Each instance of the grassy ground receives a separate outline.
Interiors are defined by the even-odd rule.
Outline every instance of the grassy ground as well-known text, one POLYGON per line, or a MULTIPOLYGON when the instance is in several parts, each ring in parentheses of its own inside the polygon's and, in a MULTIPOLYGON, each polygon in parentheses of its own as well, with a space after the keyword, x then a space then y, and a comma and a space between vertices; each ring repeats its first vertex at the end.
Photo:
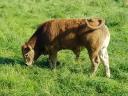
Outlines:
POLYGON ((128 22, 128 0, 1 0, 0 3, 0 96, 128 96, 128 22), (55 72, 50 70, 47 65, 46 61, 48 56, 43 56, 36 62, 32 68, 25 66, 23 63, 21 52, 21 46, 33 33, 36 29, 39 24, 47 20, 55 18, 79 18, 94 17, 101 17, 105 19, 111 33, 111 41, 108 49, 109 51, 110 61, 111 77, 112 78, 108 79, 104 77, 104 69, 102 63, 100 66, 97 73, 97 77, 89 78, 90 68, 90 62, 86 50, 81 51, 80 61, 79 63, 74 61, 75 56, 71 51, 67 50, 58 52, 58 58, 61 63, 55 72), (82 66, 82 71, 80 66, 80 65, 82 66))

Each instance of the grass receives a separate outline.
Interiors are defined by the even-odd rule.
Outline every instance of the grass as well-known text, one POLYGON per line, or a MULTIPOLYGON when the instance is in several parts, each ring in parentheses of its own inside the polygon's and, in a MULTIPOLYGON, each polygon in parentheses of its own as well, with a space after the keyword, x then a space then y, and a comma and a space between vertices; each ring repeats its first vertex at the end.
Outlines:
POLYGON ((128 53, 128 11, 128 7, 127 0, 65 0, 12 0, 14 1, 6 0, 2 0, 0 3, 0 96, 128 96, 128 61, 127 57, 128 53), (89 17, 101 17, 105 19, 106 23, 110 30, 111 36, 111 41, 108 49, 110 58, 111 79, 104 78, 104 69, 102 63, 99 67, 96 77, 91 78, 89 77, 90 71, 90 66, 91 66, 88 55, 86 50, 81 51, 80 61, 79 63, 74 61, 75 56, 71 51, 67 50, 60 51, 58 54, 58 58, 60 62, 61 62, 56 71, 52 71, 48 68, 46 60, 47 60, 47 56, 43 56, 35 63, 33 67, 28 67, 24 65, 21 53, 21 46, 34 32, 39 24, 48 20, 56 18, 85 18, 89 17), (80 65, 82 66, 82 71, 80 66, 80 65))

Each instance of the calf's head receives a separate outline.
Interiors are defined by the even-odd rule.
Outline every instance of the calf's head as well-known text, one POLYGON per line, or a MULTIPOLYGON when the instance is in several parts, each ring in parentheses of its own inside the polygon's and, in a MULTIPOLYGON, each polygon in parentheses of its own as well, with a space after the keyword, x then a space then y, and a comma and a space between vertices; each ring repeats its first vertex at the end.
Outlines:
POLYGON ((22 53, 24 60, 27 65, 32 65, 32 64, 34 61, 34 55, 35 55, 34 51, 30 45, 25 43, 22 47, 22 53))

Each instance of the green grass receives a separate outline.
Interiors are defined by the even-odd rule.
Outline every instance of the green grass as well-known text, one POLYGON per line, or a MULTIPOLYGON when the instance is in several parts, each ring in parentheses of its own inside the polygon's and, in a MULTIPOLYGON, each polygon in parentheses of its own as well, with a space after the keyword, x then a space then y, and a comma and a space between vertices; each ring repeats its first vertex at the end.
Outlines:
POLYGON ((128 4, 124 3, 128 0, 1 0, 0 3, 0 96, 128 96, 128 4), (105 19, 106 23, 110 30, 111 36, 111 41, 108 49, 110 58, 111 79, 104 78, 104 69, 102 63, 99 67, 96 77, 91 78, 89 77, 91 64, 86 50, 82 50, 80 58, 80 64, 74 60, 75 56, 71 51, 67 50, 60 51, 58 54, 58 58, 60 62, 61 62, 56 71, 51 71, 48 67, 46 61, 48 56, 43 56, 35 63, 33 67, 28 67, 24 65, 21 53, 21 45, 26 42, 36 29, 39 24, 48 20, 56 18, 85 18, 88 17, 101 17, 105 19), (82 66, 82 71, 80 66, 80 65, 82 66))

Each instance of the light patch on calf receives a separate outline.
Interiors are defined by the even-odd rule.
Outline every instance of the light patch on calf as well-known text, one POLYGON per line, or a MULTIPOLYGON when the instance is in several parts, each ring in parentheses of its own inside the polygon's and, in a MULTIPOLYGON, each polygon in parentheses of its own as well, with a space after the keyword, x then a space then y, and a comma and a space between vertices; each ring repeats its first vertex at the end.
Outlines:
MULTIPOLYGON (((101 59, 103 63, 105 68, 105 72, 107 77, 110 77, 110 73, 109 64, 109 58, 107 50, 107 48, 109 44, 110 38, 110 34, 108 33, 104 41, 99 54, 100 58, 101 59)), ((108 30, 107 28, 107 32, 110 32, 108 30)))
POLYGON ((65 38, 65 40, 67 40, 76 38, 76 34, 72 33, 69 33, 65 38))
POLYGON ((107 48, 109 44, 110 40, 110 34, 108 29, 106 25, 105 28, 107 32, 107 34, 105 40, 103 42, 102 48, 105 47, 107 48))

